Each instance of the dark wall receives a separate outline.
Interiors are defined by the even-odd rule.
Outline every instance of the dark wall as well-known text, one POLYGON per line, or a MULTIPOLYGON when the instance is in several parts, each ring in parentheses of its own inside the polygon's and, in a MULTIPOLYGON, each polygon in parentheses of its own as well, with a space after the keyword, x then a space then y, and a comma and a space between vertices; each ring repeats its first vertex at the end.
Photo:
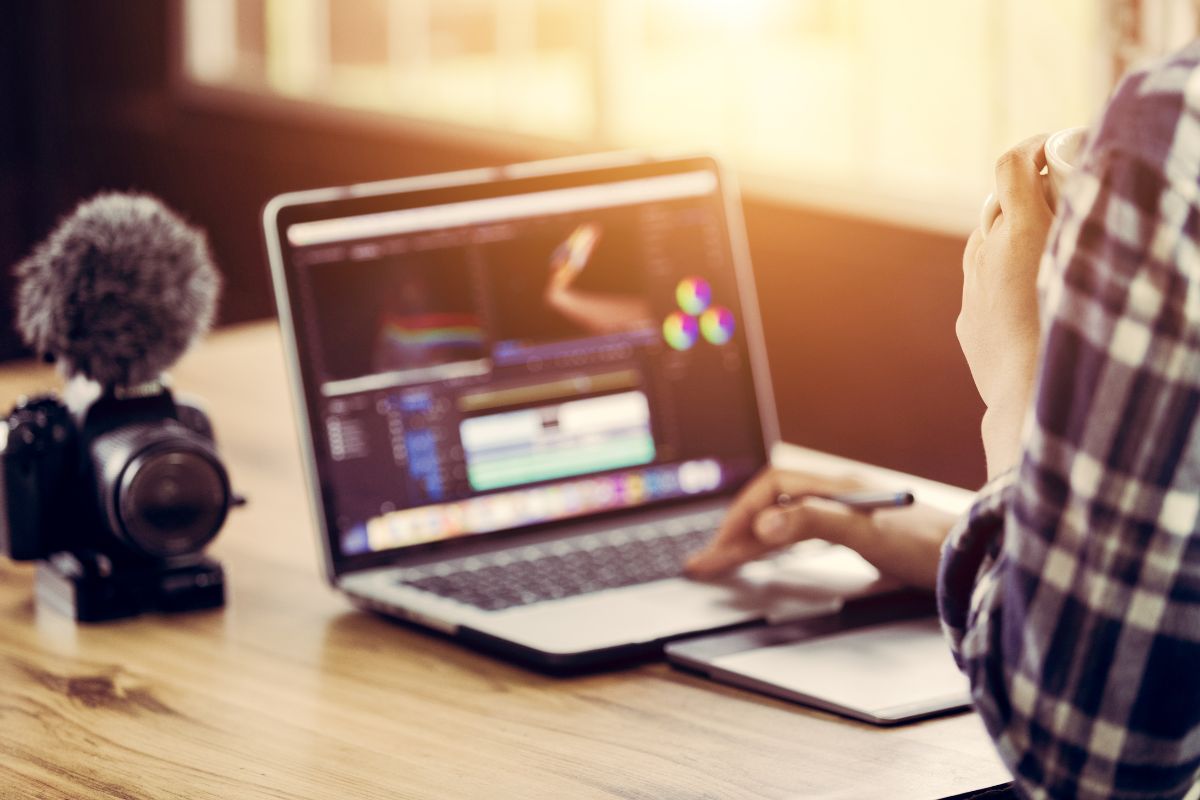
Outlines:
MULTIPOLYGON (((389 127, 188 100, 172 88, 170 32, 174 5, 158 0, 40 0, 36 3, 6 3, 0 31, 0 111, 7 121, 0 128, 0 260, 9 265, 80 198, 103 187, 152 191, 207 229, 228 283, 220 318, 226 323, 266 317, 273 313, 259 230, 259 210, 271 195, 286 190, 495 164, 559 154, 524 146, 485 146, 432 129, 389 127)), ((745 199, 747 223, 785 439, 967 486, 979 484, 984 474, 977 424, 982 410, 952 333, 960 292, 960 239, 766 202, 751 195, 745 199)), ((6 308, 0 326, 0 355, 12 356, 15 344, 6 308)), ((12 286, 6 273, 0 289, 8 298, 12 286)))
MULTIPOLYGON (((0 264, 9 265, 19 258, 26 248, 39 217, 34 207, 38 154, 35 150, 37 118, 34 87, 40 79, 31 72, 40 61, 33 56, 37 45, 29 39, 29 33, 37 28, 38 4, 11 3, 2 7, 4 18, 0 23, 0 264)), ((0 325, 0 357, 9 357, 21 349, 4 313, 0 325)), ((0 297, 9 298, 12 292, 11 272, 5 268, 0 274, 0 297)))

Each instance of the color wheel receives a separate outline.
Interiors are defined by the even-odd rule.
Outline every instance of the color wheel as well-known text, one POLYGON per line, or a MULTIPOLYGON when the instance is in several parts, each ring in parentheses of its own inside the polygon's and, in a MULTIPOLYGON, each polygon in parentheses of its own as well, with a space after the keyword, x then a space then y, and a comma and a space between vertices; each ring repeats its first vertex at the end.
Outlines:
POLYGON ((706 280, 696 277, 689 277, 680 281, 676 288, 676 298, 679 308, 689 315, 696 316, 703 312, 708 308, 712 298, 712 291, 711 286, 706 280))
POLYGON ((700 317, 699 322, 700 331, 706 341, 714 345, 724 345, 732 339, 735 327, 735 321, 733 313, 727 308, 719 306, 714 306, 705 311, 700 317))
POLYGON ((699 330, 699 325, 695 317, 676 311, 669 314, 664 321, 662 327, 664 339, 669 346, 678 351, 684 351, 690 349, 697 341, 699 330))

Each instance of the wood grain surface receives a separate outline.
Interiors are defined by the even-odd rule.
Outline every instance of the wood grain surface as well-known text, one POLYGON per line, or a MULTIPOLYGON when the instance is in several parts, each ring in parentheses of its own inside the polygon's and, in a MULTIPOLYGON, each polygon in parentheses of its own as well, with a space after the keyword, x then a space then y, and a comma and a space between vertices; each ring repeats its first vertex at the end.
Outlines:
MULTIPOLYGON (((176 388, 205 398, 235 485, 250 497, 250 506, 236 511, 213 549, 228 569, 229 603, 221 610, 85 626, 33 606, 32 568, 0 558, 0 798, 612 798, 616 799, 837 797, 935 798, 998 782, 1003 777, 977 718, 968 714, 886 731, 712 684, 657 664, 580 678, 545 677, 466 650, 442 638, 356 611, 320 578, 277 328, 260 323, 219 333, 186 358, 174 373, 176 388)), ((57 387, 55 375, 41 366, 20 365, 0 370, 0 401, 7 407, 21 393, 57 387)))

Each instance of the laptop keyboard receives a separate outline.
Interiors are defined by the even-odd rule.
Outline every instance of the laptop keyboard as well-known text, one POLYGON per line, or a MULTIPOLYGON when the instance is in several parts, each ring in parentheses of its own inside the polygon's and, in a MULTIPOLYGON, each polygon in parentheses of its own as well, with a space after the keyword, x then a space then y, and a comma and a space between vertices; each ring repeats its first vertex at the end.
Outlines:
POLYGON ((438 563, 425 568, 403 570, 400 583, 486 610, 494 611, 679 576, 686 559, 709 540, 723 517, 723 510, 655 524, 645 524, 438 563))

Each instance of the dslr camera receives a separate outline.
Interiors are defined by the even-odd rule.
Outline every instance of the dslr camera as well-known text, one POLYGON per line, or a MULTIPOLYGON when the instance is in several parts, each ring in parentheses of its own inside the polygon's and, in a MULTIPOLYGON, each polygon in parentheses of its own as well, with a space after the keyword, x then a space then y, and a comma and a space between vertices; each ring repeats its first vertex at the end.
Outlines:
POLYGON ((19 401, 0 428, 0 547, 13 560, 40 560, 37 577, 37 600, 82 621, 97 621, 134 615, 147 610, 175 611, 220 606, 224 601, 224 577, 220 565, 203 555, 204 548, 218 533, 234 500, 228 475, 218 455, 210 419, 196 406, 175 400, 170 391, 157 384, 139 394, 109 390, 74 412, 52 394, 19 401))

